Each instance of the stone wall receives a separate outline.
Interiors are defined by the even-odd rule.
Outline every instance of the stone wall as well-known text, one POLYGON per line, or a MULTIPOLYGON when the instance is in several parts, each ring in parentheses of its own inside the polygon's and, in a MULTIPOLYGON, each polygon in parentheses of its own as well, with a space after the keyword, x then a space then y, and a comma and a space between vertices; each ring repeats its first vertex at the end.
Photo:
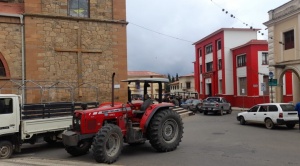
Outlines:
MULTIPOLYGON (((126 20, 125 0, 90 0, 90 18, 67 17, 67 0, 25 0, 24 3, 25 12, 24 16, 25 38, 25 79, 36 81, 34 82, 27 82, 26 86, 31 88, 26 89, 26 103, 56 101, 67 101, 74 97, 75 101, 98 101, 102 102, 111 100, 112 80, 112 73, 116 73, 115 80, 115 84, 120 84, 120 88, 115 89, 115 97, 116 101, 127 102, 127 84, 120 81, 127 79, 127 57, 126 22, 117 20, 126 20), (63 86, 64 90, 41 89, 40 86, 58 88, 63 86), (82 66, 82 71, 78 71, 78 66, 82 66), (78 61, 78 55, 81 55, 82 60, 78 61), (78 54, 79 50, 83 53, 78 54), (80 84, 81 88, 77 88, 80 84)), ((0 25, 0 56, 5 60, 10 71, 10 77, 1 79, 6 79, 15 78, 19 80, 22 78, 21 45, 21 28, 19 18, 14 18, 0 17, 1 24, 0 25)), ((22 0, 16 0, 10 2, 22 2, 22 0)))
MULTIPOLYGON (((63 81, 73 86, 77 86, 78 80, 78 74, 82 75, 82 81, 92 86, 99 88, 99 101, 105 101, 110 100, 111 94, 111 76, 114 71, 117 75, 116 80, 126 79, 127 67, 126 45, 125 34, 125 26, 117 24, 112 24, 101 22, 92 22, 84 20, 78 21, 55 18, 33 17, 25 17, 26 26, 25 30, 26 38, 26 64, 28 64, 26 72, 26 79, 33 80, 40 80, 63 81), (78 73, 78 53, 76 49, 82 49, 82 72, 78 73)), ((92 89, 82 90, 80 96, 76 95, 76 100, 88 100, 95 99, 95 93, 91 93, 92 89)), ((115 95, 120 99, 122 95, 115 95)), ((124 90, 120 90, 125 94, 124 90)), ((117 85, 120 82, 116 81, 117 85)))
MULTIPOLYGON (((36 13, 48 15, 59 16, 68 16, 68 0, 25 0, 25 13, 36 13)), ((89 18, 96 19, 101 19, 112 20, 113 18, 113 1, 115 0, 90 0, 90 7, 89 5, 90 13, 89 12, 90 16, 89 18)))
POLYGON ((1 79, 7 79, 14 78, 16 79, 21 78, 21 31, 21 27, 19 23, 20 22, 19 18, 1 17, 0 18, 0 23, 1 21, 0 28, 0 52, 2 55, 5 61, 2 63, 7 63, 8 67, 6 73, 9 74, 6 78, 0 78, 1 79))

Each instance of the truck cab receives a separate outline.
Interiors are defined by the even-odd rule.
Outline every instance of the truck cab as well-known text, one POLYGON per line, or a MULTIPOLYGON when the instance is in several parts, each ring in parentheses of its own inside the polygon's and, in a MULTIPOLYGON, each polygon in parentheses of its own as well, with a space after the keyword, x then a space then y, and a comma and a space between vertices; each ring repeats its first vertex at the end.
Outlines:
POLYGON ((0 135, 7 135, 15 133, 17 133, 19 129, 20 121, 20 113, 19 106, 20 96, 11 94, 12 95, 6 94, 1 94, 0 97, 0 120, 1 118, 0 125, 0 135))

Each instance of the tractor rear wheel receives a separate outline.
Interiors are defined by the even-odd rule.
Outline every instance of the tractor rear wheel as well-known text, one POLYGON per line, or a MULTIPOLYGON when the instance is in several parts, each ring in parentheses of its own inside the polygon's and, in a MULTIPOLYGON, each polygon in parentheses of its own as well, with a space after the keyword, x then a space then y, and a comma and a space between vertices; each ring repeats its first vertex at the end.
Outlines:
POLYGON ((100 163, 105 163, 109 164, 115 162, 118 158, 121 152, 123 145, 123 135, 121 129, 117 126, 113 124, 110 124, 103 126, 94 138, 92 152, 93 150, 93 155, 95 160, 100 163))
POLYGON ((65 149, 67 152, 73 156, 79 156, 87 154, 91 146, 91 141, 89 140, 83 140, 85 141, 80 141, 77 146, 66 146, 65 149))
POLYGON ((149 141, 153 148, 160 152, 166 152, 175 150, 181 141, 181 140, 183 136, 183 124, 182 120, 180 116, 177 112, 167 109, 168 110, 163 110, 156 113, 152 119, 151 119, 149 127, 147 131, 147 136, 148 134, 149 141))

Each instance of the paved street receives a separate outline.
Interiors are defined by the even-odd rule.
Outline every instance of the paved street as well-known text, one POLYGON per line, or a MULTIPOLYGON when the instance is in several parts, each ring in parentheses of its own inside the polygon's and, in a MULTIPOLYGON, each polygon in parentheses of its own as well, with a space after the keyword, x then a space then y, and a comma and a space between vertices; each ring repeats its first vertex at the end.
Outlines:
MULTIPOLYGON (((213 166, 219 165, 226 166, 251 166, 255 165, 260 166, 287 166, 285 165, 293 166, 300 165, 299 150, 299 144, 300 133, 296 128, 291 130, 284 127, 278 127, 273 130, 268 130, 262 125, 251 125, 241 126, 236 119, 237 110, 230 115, 219 116, 217 115, 205 115, 197 113, 195 116, 184 117, 184 135, 183 140, 176 151, 165 153, 158 153, 151 147, 149 143, 135 147, 125 144, 119 160, 113 164, 118 165, 142 166, 143 165, 147 166, 158 165, 175 166, 190 165, 213 166)), ((91 153, 78 157, 72 157, 64 151, 61 145, 50 147, 46 144, 38 144, 40 145, 29 146, 20 154, 14 155, 12 159, 0 161, 0 165, 23 165, 34 166, 63 165, 78 165, 82 166, 89 165, 99 165, 94 160, 91 153)))

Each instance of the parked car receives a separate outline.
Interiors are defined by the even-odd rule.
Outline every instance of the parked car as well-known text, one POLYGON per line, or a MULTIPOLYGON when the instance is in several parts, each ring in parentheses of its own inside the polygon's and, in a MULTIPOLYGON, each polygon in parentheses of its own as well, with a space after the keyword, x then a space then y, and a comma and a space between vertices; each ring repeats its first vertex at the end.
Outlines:
POLYGON ((182 102, 181 107, 191 111, 195 112, 199 111, 198 112, 202 113, 202 105, 203 101, 200 99, 187 99, 189 100, 185 100, 187 101, 183 103, 182 102))
POLYGON ((241 123, 239 124, 244 125, 247 123, 260 123, 265 124, 266 129, 272 129, 277 125, 286 125, 288 129, 289 128, 291 129, 295 127, 295 126, 298 122, 298 114, 293 104, 289 103, 263 103, 265 104, 260 104, 256 105, 251 108, 246 112, 242 112, 237 115, 237 120, 241 123))
POLYGON ((206 115, 210 112, 211 112, 215 114, 220 114, 222 116, 224 113, 231 114, 232 110, 231 105, 225 98, 221 97, 207 97, 203 102, 202 109, 204 113, 204 115, 206 115))

